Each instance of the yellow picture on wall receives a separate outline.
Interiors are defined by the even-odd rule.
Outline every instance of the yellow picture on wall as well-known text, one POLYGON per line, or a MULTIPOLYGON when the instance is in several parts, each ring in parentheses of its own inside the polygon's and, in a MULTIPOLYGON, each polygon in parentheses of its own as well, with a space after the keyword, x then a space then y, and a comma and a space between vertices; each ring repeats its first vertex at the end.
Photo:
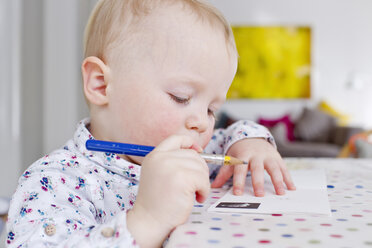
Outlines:
POLYGON ((276 99, 288 98, 310 98, 311 90, 310 80, 311 64, 311 31, 310 27, 264 27, 234 26, 233 30, 239 55, 239 62, 236 76, 228 93, 227 98, 234 98, 276 99))

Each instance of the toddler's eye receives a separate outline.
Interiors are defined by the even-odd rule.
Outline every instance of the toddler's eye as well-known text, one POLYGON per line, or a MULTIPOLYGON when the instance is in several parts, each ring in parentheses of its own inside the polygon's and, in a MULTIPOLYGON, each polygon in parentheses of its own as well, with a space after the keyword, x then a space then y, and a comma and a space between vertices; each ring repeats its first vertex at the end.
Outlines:
POLYGON ((171 94, 169 94, 172 99, 176 102, 178 103, 187 105, 189 103, 190 99, 190 97, 181 97, 171 94))

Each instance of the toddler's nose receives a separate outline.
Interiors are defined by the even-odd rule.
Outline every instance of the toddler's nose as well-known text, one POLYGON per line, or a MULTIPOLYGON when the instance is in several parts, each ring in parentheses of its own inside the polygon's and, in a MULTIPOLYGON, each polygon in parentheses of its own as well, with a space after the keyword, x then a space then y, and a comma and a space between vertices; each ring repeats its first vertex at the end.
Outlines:
POLYGON ((198 114, 194 114, 190 116, 189 116, 186 121, 186 127, 187 129, 196 131, 200 133, 204 132, 207 130, 208 126, 208 116, 206 115, 198 114))

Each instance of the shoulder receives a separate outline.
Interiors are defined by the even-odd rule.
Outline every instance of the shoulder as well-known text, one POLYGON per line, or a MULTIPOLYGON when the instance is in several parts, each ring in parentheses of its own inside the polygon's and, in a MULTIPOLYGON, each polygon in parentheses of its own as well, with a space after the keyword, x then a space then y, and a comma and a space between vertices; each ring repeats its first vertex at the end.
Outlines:
POLYGON ((66 149, 62 148, 54 151, 36 161, 23 172, 18 182, 18 186, 15 195, 23 195, 27 192, 36 191, 41 191, 39 193, 60 194, 64 191, 69 191, 73 192, 78 190, 82 194, 86 194, 88 198, 92 187, 97 188, 104 184, 101 179, 99 171, 103 169, 83 155, 83 154, 76 152, 72 149, 66 149))
POLYGON ((104 184, 95 173, 88 174, 95 169, 93 164, 81 154, 77 154, 72 150, 58 149, 43 157, 36 161, 24 171, 19 180, 17 189, 12 198, 11 206, 9 212, 10 219, 16 219, 19 212, 23 209, 30 209, 28 215, 32 217, 38 214, 35 210, 42 210, 45 214, 49 211, 54 212, 57 205, 66 206, 71 203, 74 207, 84 207, 85 201, 92 201, 92 191, 104 184))
POLYGON ((26 180, 36 175, 49 174, 68 174, 73 168, 74 170, 73 174, 78 174, 83 173, 85 167, 84 165, 88 164, 85 158, 77 154, 72 151, 63 149, 58 149, 44 156, 36 161, 27 168, 22 175, 20 181, 26 180))

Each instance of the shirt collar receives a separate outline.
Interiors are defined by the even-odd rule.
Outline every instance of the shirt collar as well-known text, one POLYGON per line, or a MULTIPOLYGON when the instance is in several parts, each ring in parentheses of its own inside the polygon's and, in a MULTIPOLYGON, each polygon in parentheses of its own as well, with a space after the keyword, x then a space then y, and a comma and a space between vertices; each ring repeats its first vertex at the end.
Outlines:
POLYGON ((119 174, 127 178, 132 181, 139 181, 141 166, 129 162, 124 159, 113 153, 109 153, 99 152, 87 150, 85 144, 88 139, 95 139, 89 131, 87 127, 90 123, 90 119, 86 118, 79 122, 76 129, 73 139, 74 144, 76 149, 87 158, 100 166, 105 168, 109 172, 115 174, 119 174))

